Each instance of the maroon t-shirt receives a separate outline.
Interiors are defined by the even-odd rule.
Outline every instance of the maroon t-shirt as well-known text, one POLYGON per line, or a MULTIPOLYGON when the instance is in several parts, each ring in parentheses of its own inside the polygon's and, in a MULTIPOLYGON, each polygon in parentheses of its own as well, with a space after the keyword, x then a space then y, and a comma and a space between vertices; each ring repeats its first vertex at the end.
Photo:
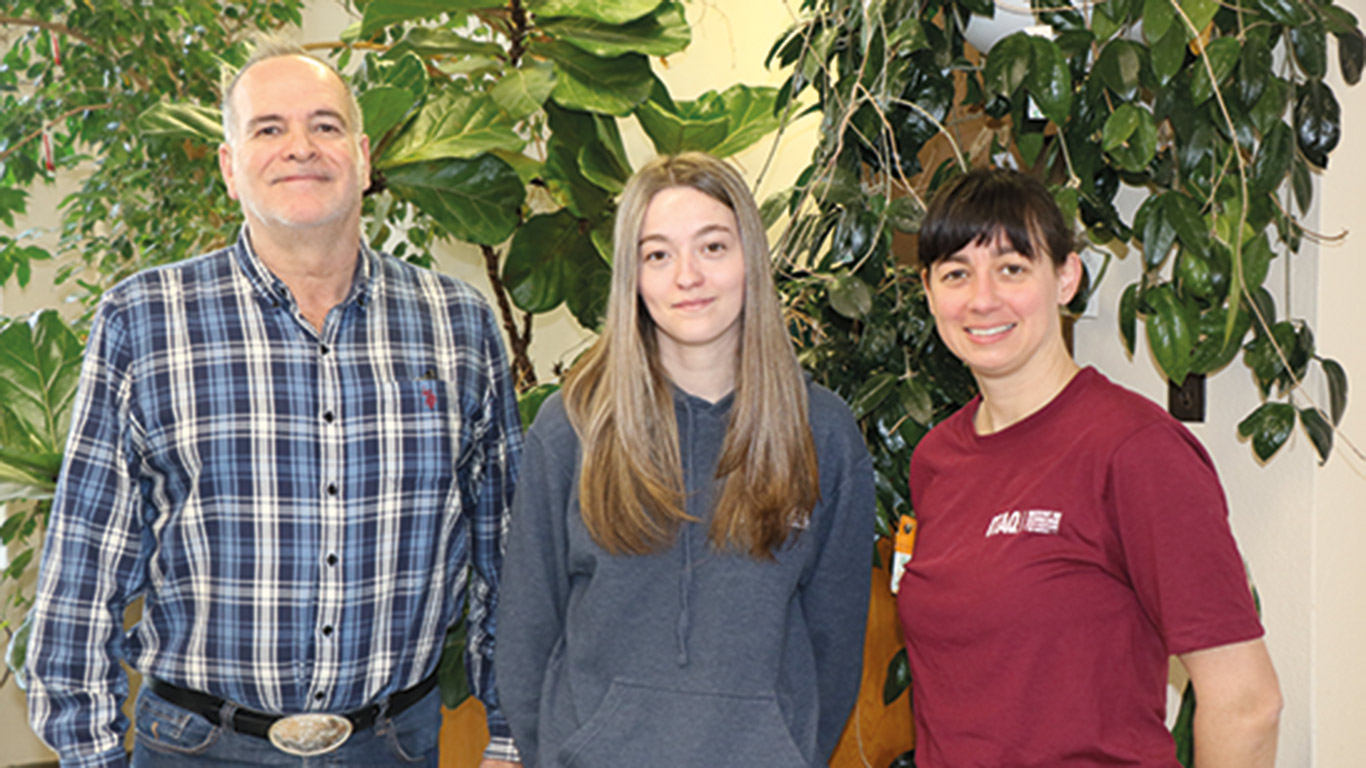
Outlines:
POLYGON ((914 556, 901 582, 898 603, 911 666, 917 738, 917 764, 923 768, 1010 768, 1123 765, 1177 768, 1173 742, 1164 725, 1168 656, 1258 638, 1263 633, 1227 519, 1226 502, 1207 452, 1185 428, 1158 407, 1087 367, 1046 407, 1001 432, 979 437, 972 428, 978 399, 931 431, 914 453, 909 481, 920 527, 914 556))

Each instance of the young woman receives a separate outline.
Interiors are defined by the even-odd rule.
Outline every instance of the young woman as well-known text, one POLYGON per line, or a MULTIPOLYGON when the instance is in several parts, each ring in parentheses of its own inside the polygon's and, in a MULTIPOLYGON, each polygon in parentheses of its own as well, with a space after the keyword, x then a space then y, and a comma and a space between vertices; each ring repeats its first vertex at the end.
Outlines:
POLYGON ((850 412, 836 396, 804 378, 791 348, 772 281, 765 234, 753 199, 736 172, 708 155, 692 153, 652 161, 629 181, 619 206, 608 317, 601 338, 568 375, 563 391, 545 402, 528 436, 501 585, 496 658, 500 700, 526 766, 781 767, 826 765, 857 694, 870 574, 874 498, 870 460, 850 412))
POLYGON ((919 239, 922 276, 941 339, 974 373, 981 395, 929 433, 911 460, 911 492, 920 527, 916 550, 900 585, 899 606, 911 666, 920 768, 1135 766, 1177 768, 1174 746, 1163 720, 1169 654, 1179 655, 1196 688, 1195 759, 1200 767, 1273 765, 1280 695, 1239 555, 1229 529, 1225 501, 1209 456, 1185 428, 1153 404, 1072 361, 1061 336, 1059 310, 1076 292, 1082 271, 1063 217, 1043 184, 1011 170, 971 171, 947 185, 930 205, 919 239))

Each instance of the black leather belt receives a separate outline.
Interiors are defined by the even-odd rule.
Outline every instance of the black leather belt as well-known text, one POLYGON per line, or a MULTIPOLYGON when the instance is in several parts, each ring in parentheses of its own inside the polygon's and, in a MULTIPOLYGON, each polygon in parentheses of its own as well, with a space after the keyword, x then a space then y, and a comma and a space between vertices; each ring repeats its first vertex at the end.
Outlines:
MULTIPOLYGON (((177 706, 203 716, 213 724, 229 728, 237 732, 268 739, 271 727, 277 722, 290 716, 266 713, 239 707, 232 712, 230 722, 222 722, 221 716, 226 700, 214 695, 177 686, 155 678, 147 678, 145 682, 151 692, 177 706)), ((355 732, 371 727, 382 713, 390 717, 396 717, 422 699, 436 687, 438 676, 434 673, 415 686, 396 692, 385 703, 377 703, 346 713, 339 713, 339 717, 349 720, 355 732)))

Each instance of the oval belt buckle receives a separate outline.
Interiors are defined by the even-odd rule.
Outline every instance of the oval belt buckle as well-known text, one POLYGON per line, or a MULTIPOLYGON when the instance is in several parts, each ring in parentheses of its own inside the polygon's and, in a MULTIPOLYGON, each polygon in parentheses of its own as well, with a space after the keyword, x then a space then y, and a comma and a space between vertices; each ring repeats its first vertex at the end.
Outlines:
POLYGON ((303 713, 282 718, 271 725, 268 731, 268 737, 272 744, 282 751, 295 756, 307 757, 329 753, 344 744, 353 732, 353 723, 340 715, 325 713, 303 713))

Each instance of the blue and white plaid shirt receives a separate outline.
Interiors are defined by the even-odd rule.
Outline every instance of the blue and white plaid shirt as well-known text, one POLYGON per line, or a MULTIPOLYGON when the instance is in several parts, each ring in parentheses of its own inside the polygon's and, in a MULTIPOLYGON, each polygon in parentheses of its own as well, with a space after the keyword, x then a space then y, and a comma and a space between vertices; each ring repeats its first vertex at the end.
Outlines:
POLYGON ((245 231, 233 247, 135 276, 106 293, 91 333, 42 565, 28 660, 32 725, 70 766, 122 765, 125 720, 119 708, 129 689, 119 659, 154 677, 268 712, 351 711, 416 684, 435 669, 446 631, 469 596, 468 670, 473 689, 490 711, 491 756, 515 756, 493 687, 493 641, 497 580, 521 444, 519 417, 495 320, 484 299, 463 283, 362 248, 349 297, 329 313, 321 333, 304 319, 287 288, 252 253, 245 231), (144 595, 142 621, 124 633, 124 608, 144 595))

